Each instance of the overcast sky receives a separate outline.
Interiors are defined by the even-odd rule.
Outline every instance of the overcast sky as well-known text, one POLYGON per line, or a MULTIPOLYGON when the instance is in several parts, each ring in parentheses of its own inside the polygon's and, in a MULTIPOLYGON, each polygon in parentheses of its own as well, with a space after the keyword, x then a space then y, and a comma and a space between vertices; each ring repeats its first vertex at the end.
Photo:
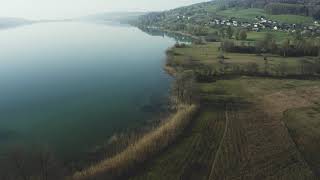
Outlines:
POLYGON ((20 17, 32 19, 50 19, 67 18, 74 17, 101 12, 112 11, 155 11, 169 9, 177 7, 191 4, 206 1, 204 0, 0 0, 0 17, 20 17))

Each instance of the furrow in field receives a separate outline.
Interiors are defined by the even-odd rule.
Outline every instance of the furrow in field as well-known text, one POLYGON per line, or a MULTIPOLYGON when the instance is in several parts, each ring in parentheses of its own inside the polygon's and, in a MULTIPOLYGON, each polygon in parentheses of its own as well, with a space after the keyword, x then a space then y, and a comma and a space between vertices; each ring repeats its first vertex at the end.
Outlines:
POLYGON ((250 107, 249 109, 241 109, 237 110, 235 104, 228 112, 228 117, 229 121, 226 136, 221 147, 221 153, 219 153, 216 162, 215 167, 212 171, 212 175, 210 179, 289 179, 314 179, 314 176, 299 154, 299 153, 295 147, 291 142, 287 133, 283 127, 280 120, 269 117, 262 111, 254 107, 250 107))

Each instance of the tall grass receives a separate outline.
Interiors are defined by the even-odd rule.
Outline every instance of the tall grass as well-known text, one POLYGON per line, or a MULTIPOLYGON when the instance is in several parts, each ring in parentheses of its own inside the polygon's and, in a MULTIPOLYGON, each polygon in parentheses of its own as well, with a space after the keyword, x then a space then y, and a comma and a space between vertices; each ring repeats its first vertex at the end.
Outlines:
POLYGON ((126 149, 120 153, 109 159, 104 160, 99 163, 81 171, 77 172, 73 175, 73 179, 77 180, 100 179, 112 179, 120 176, 124 173, 126 173, 151 157, 165 148, 177 138, 189 123, 194 115, 198 109, 196 105, 191 105, 189 106, 184 106, 180 107, 178 111, 174 114, 167 120, 157 128, 153 131, 147 134, 134 144, 131 145, 126 149))

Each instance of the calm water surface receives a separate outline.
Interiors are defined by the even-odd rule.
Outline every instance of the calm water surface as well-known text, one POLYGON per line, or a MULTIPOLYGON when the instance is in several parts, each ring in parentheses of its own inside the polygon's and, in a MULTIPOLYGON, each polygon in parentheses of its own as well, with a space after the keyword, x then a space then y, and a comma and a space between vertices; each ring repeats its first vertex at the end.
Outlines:
POLYGON ((175 43, 172 38, 152 36, 145 33, 136 28, 130 26, 94 23, 62 22, 64 23, 48 23, 38 24, 0 31, 0 149, 4 150, 13 145, 20 144, 26 145, 37 144, 44 144, 61 153, 70 155, 79 152, 85 151, 94 146, 104 142, 114 133, 132 127, 138 126, 153 116, 153 113, 143 111, 141 107, 160 101, 167 95, 171 79, 162 69, 165 56, 164 51, 175 43))

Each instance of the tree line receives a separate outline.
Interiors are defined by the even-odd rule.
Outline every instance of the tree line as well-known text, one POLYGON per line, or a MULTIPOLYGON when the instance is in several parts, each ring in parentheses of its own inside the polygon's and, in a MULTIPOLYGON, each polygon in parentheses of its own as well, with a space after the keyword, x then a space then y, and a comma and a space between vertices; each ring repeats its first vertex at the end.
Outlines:
MULTIPOLYGON (((280 43, 277 42, 275 37, 272 33, 267 33, 264 38, 255 42, 241 42, 240 44, 234 41, 229 39, 222 41, 221 46, 222 50, 227 52, 242 53, 255 53, 259 54, 266 53, 277 54, 284 57, 291 57, 314 56, 320 56, 320 40, 312 38, 304 38, 300 35, 293 37, 293 40, 288 38, 284 40, 280 43)), ((301 33, 296 33, 299 34, 301 33)))

